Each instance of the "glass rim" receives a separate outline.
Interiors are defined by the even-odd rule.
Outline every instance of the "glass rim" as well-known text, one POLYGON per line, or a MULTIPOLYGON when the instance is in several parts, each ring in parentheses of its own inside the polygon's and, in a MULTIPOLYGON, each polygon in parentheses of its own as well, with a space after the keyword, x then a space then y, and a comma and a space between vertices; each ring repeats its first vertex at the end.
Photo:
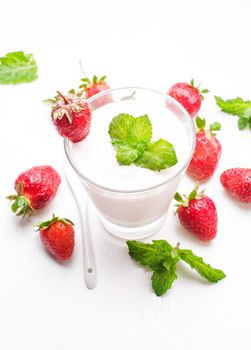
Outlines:
POLYGON ((83 175, 74 162, 71 158, 69 150, 70 139, 64 138, 64 148, 66 156, 70 164, 74 170, 78 175, 81 178, 86 182, 105 191, 116 193, 130 194, 147 192, 152 190, 157 189, 165 185, 170 182, 184 171, 187 166, 192 158, 195 149, 196 141, 196 132, 194 124, 192 118, 187 111, 179 102, 169 95, 154 89, 142 87, 129 86, 127 87, 122 87, 109 89, 94 95, 88 99, 86 99, 86 103, 90 103, 101 97, 113 92, 121 90, 139 90, 156 93, 161 96, 168 101, 172 102, 176 107, 182 111, 192 131, 192 137, 193 137, 191 149, 189 155, 181 168, 179 168, 176 172, 166 179, 157 184, 143 188, 134 190, 124 190, 116 189, 107 186, 103 186, 87 177, 88 176, 83 175))

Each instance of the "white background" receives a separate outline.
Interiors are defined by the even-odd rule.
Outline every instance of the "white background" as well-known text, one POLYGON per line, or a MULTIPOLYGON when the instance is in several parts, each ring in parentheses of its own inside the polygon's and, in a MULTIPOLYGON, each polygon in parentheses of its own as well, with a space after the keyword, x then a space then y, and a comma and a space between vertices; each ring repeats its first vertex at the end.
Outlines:
MULTIPOLYGON (((17 50, 34 53, 39 67, 39 79, 34 83, 15 86, 0 86, 1 116, 1 170, 0 203, 1 217, 0 252, 0 348, 4 350, 73 350, 175 349, 250 349, 251 343, 250 313, 251 309, 251 268, 250 257, 251 235, 251 206, 239 204, 229 198, 220 187, 219 176, 224 169, 237 166, 250 167, 251 132, 237 130, 237 118, 220 113, 214 102, 213 94, 228 98, 239 96, 251 99, 250 80, 251 50, 250 39, 251 27, 250 22, 251 2, 247 0, 231 1, 111 1, 30 1, 1 1, 0 42, 0 55, 17 50), (175 245, 178 240, 183 247, 190 248, 214 266, 224 270, 228 277, 216 285, 210 285, 190 271, 181 263, 178 270, 179 278, 165 296, 158 298, 152 293, 149 273, 129 260, 124 242, 113 238, 102 228, 93 210, 92 224, 98 272, 98 284, 95 290, 87 290, 83 281, 81 247, 78 218, 74 202, 64 177, 56 199, 34 218, 24 222, 16 219, 4 197, 13 191, 14 180, 20 172, 34 165, 51 164, 62 174, 62 140, 51 125, 49 110, 42 105, 42 100, 55 94, 57 88, 64 92, 79 85, 81 73, 78 63, 80 56, 88 74, 106 75, 111 87, 130 85, 150 87, 164 91, 177 81, 186 81, 193 78, 211 91, 203 104, 200 115, 211 121, 218 120, 223 124, 218 136, 223 148, 221 161, 214 177, 205 185, 208 194, 216 203, 219 218, 218 235, 211 244, 202 244, 181 229, 171 207, 165 227, 153 238, 165 238, 175 245), (51 217, 52 212, 72 219, 76 225, 76 245, 73 260, 67 264, 58 264, 45 252, 30 223, 51 217)), ((182 192, 188 192, 194 184, 186 177, 178 188, 182 192)))

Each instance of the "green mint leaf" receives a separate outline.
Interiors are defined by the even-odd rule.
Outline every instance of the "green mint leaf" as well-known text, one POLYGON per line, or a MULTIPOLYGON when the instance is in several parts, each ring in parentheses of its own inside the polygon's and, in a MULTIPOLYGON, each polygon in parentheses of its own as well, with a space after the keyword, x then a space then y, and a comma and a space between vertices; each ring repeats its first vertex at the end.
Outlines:
POLYGON ((210 131, 217 131, 221 129, 221 124, 219 122, 215 122, 211 124, 210 125, 210 131))
POLYGON ((152 143, 151 143, 147 146, 144 152, 135 162, 136 165, 147 168, 151 170, 155 170, 159 171, 165 169, 174 165, 177 163, 177 156, 172 144, 167 141, 163 139, 161 139, 156 142, 152 143))
POLYGON ((197 125, 198 129, 203 130, 204 130, 204 129, 206 125, 206 120, 201 118, 198 116, 196 118, 196 127, 197 125))
POLYGON ((240 117, 238 121, 238 126, 239 130, 242 130, 246 128, 248 124, 249 120, 250 119, 240 117))
POLYGON ((131 127, 133 123, 135 118, 133 116, 126 114, 123 113, 118 115, 111 120, 109 127, 109 131, 108 131, 114 145, 119 144, 123 144, 127 143, 127 141, 131 127))
POLYGON ((170 289, 175 279, 177 279, 176 270, 176 266, 178 261, 178 257, 169 259, 164 263, 163 264, 165 268, 163 271, 154 271, 152 275, 151 282, 152 280, 152 287, 154 291, 157 296, 160 296, 166 293, 168 289, 170 289))
POLYGON ((251 108, 247 108, 243 115, 244 118, 250 118, 251 116, 251 108))
POLYGON ((0 84, 12 84, 25 83, 34 81, 38 77, 37 72, 37 67, 36 62, 32 54, 26 54, 22 51, 7 53, 4 57, 0 57, 0 84))
POLYGON ((120 164, 126 165, 130 165, 132 163, 138 158, 141 153, 141 151, 135 148, 129 147, 131 146, 124 144, 126 145, 118 145, 117 148, 116 156, 117 160, 120 164))
POLYGON ((249 125, 250 130, 251 128, 251 116, 248 121, 249 125))
POLYGON ((197 256, 190 250, 189 250, 182 249, 178 250, 178 256, 184 261, 192 268, 196 270, 201 276, 205 278, 209 281, 215 283, 224 278, 225 276, 224 272, 218 269, 213 268, 208 264, 205 263, 202 258, 197 256))
POLYGON ((130 145, 135 146, 140 143, 142 144, 145 143, 145 145, 150 142, 150 141, 152 137, 152 126, 147 114, 139 117, 135 118, 131 126, 129 135, 128 140, 130 145))
POLYGON ((251 108, 251 101, 247 100, 248 101, 244 101, 242 98, 238 97, 234 99, 224 100, 220 97, 219 96, 215 96, 215 99, 217 104, 221 109, 223 111, 229 114, 236 115, 236 116, 243 117, 246 111, 251 108))
POLYGON ((129 250, 130 257, 142 265, 148 267, 154 271, 159 272, 164 270, 165 268, 163 264, 165 260, 170 258, 173 250, 172 246, 168 242, 164 240, 156 240, 151 243, 146 243, 135 241, 130 240, 126 242, 129 250))

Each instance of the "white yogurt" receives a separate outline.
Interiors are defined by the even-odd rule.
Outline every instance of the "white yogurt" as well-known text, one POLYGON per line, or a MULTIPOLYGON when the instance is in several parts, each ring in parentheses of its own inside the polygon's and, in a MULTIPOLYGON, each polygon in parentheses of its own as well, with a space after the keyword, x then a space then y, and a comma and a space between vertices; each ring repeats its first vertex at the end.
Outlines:
POLYGON ((185 126, 171 111, 158 101, 152 101, 137 99, 132 101, 120 101, 106 105, 93 111, 91 131, 84 141, 75 144, 69 143, 69 150, 70 156, 77 169, 87 180, 81 177, 82 182, 94 204, 100 212, 102 221, 107 229, 118 236, 125 238, 142 238, 156 230, 160 223, 167 213, 168 208, 183 174, 192 148, 192 134, 191 127, 185 126), (175 166, 158 172, 132 165, 128 166, 119 165, 116 159, 116 151, 112 145, 108 131, 112 118, 121 113, 127 113, 136 117, 142 115, 147 114, 152 124, 153 132, 153 141, 163 138, 172 143, 176 151, 178 162, 175 166), (127 194, 123 191, 132 191, 127 194), (183 172, 177 172, 183 168, 183 172))
POLYGON ((78 143, 74 145, 73 160, 82 174, 92 181, 102 186, 111 188, 117 190, 139 190, 157 185, 174 174, 183 165, 189 154, 188 137, 183 125, 178 118, 171 114, 164 106, 157 109, 152 104, 146 105, 146 102, 136 101, 123 101, 115 103, 109 104, 94 111, 90 133, 83 142, 78 143), (176 151, 178 162, 175 166, 161 171, 154 171, 139 167, 133 164, 129 166, 120 165, 116 159, 116 152, 110 141, 110 137, 108 133, 109 125, 113 117, 120 113, 127 113, 136 117, 147 113, 153 128, 153 141, 163 138, 172 143, 176 151))

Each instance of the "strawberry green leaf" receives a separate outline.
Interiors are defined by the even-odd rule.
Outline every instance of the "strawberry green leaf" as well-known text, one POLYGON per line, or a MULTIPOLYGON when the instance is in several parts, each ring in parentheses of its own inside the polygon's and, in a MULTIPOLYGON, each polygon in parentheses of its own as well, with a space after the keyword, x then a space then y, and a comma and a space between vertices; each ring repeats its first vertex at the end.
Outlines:
POLYGON ((196 118, 196 125, 198 129, 203 130, 204 130, 204 129, 206 125, 206 120, 201 118, 198 116, 196 118))
POLYGON ((66 225, 73 225, 74 227, 74 223, 70 220, 66 218, 60 218, 56 216, 53 214, 51 219, 46 221, 35 224, 34 226, 37 227, 38 232, 41 229, 46 229, 50 227, 53 223, 60 222, 64 223, 66 225))
POLYGON ((172 144, 167 141, 163 139, 161 139, 156 142, 152 143, 149 143, 144 152, 135 162, 135 164, 141 167, 147 168, 151 170, 158 171, 165 169, 174 165, 177 163, 177 156, 172 144))
POLYGON ((200 91, 203 95, 204 94, 209 93, 209 90, 208 89, 204 89, 200 91))
POLYGON ((34 213, 34 209, 31 207, 31 203, 29 199, 21 195, 11 195, 6 197, 8 199, 13 202, 12 203, 11 208, 12 212, 16 214, 16 216, 22 216, 23 219, 26 215, 31 215, 34 213))
POLYGON ((194 188, 190 194, 189 193, 188 200, 190 201, 196 198, 198 193, 199 185, 197 182, 194 187, 194 188))
POLYGON ((210 131, 217 131, 221 129, 221 124, 219 122, 215 122, 211 124, 210 125, 210 131))
POLYGON ((174 195, 175 200, 179 202, 179 203, 183 203, 183 199, 181 195, 177 192, 176 191, 175 197, 174 195))
POLYGON ((196 270, 201 276, 205 278, 209 281, 215 283, 224 278, 225 276, 224 272, 218 269, 213 268, 208 264, 205 263, 202 258, 197 256, 190 250, 180 249, 178 252, 179 257, 184 261, 192 268, 196 270))
POLYGON ((7 53, 4 57, 0 57, 0 84, 13 84, 26 83, 31 82, 37 79, 38 75, 37 74, 37 67, 36 62, 32 54, 26 54, 22 51, 7 53))

